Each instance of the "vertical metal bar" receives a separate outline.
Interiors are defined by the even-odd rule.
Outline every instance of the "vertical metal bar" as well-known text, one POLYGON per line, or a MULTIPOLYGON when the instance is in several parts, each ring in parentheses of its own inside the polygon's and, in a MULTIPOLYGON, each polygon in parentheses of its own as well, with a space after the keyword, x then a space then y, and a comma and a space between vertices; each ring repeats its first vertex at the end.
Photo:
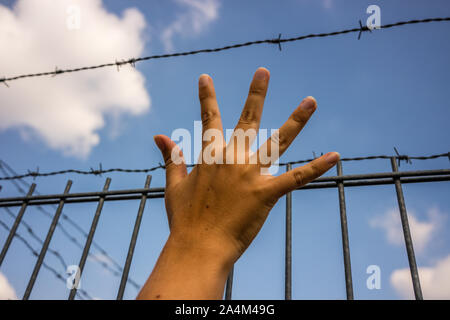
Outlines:
MULTIPOLYGON (((290 192, 286 194, 286 224, 285 229, 286 227, 285 236, 285 300, 292 300, 292 193, 290 192)), ((286 165, 286 172, 292 169, 291 163, 286 165)))
MULTIPOLYGON (((128 278, 128 276, 137 239, 144 210, 147 198, 147 193, 142 194, 141 200, 134 227, 126 260, 122 275, 121 281, 118 292, 117 296, 117 300, 122 300, 128 278)), ((149 188, 150 186, 152 176, 148 174, 145 184, 145 188, 149 188)))
MULTIPOLYGON (((78 279, 80 279, 83 271, 90 248, 97 226, 103 206, 104 202, 105 196, 101 196, 98 203, 97 207, 91 226, 83 251, 78 267, 79 267, 78 272, 79 272, 78 279)), ((73 300, 75 297, 77 291, 78 283, 71 290, 68 300, 73 300)), ((108 191, 111 182, 111 178, 107 178, 103 190, 104 192, 108 191)))
MULTIPOLYGON (((395 178, 393 178, 396 190, 397 198, 399 207, 400 215, 403 231, 410 270, 413 286, 415 296, 416 300, 423 300, 422 290, 421 289, 417 266, 413 246, 406 208, 404 197, 401 184, 399 176, 395 178)), ((398 168, 395 156, 390 158, 393 173, 394 172, 398 172, 398 168)))
MULTIPOLYGON (((36 263, 23 297, 23 300, 28 300, 39 272, 40 269, 43 262, 51 240, 55 229, 61 214, 62 210, 64 206, 65 198, 61 198, 57 209, 54 216, 48 232, 45 240, 40 252, 38 259, 36 263)), ((68 194, 72 185, 72 181, 68 179, 64 192, 65 195, 68 194)))
POLYGON ((227 279, 226 285, 225 296, 225 300, 232 300, 232 291, 233 283, 234 269, 234 265, 233 265, 227 279))
MULTIPOLYGON (((342 238, 343 252, 345 275, 345 279, 347 300, 352 300, 354 299, 352 279, 351 264, 349 244, 348 229, 346 210, 345 196, 344 189, 344 185, 342 180, 337 182, 339 199, 340 214, 341 228, 342 238)), ((337 167, 337 175, 342 177, 343 173, 342 166, 342 162, 338 160, 337 167)))
MULTIPOLYGON (((27 207, 28 202, 24 201, 18 214, 17 215, 13 225, 10 230, 10 232, 0 254, 0 266, 1 266, 8 250, 17 230, 21 222, 23 216, 27 207)), ((32 195, 37 185, 33 183, 30 187, 30 188, 27 194, 27 197, 32 195)))

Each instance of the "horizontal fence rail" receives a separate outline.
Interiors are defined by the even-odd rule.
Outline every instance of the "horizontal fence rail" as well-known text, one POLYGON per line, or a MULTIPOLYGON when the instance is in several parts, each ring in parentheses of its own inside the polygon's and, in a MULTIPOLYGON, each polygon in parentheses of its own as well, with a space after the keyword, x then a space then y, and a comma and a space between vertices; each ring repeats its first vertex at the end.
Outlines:
MULTIPOLYGON (((298 190, 329 188, 337 188, 340 180, 345 187, 379 185, 393 184, 393 178, 401 178, 402 183, 450 181, 450 169, 441 169, 439 170, 427 170, 362 174, 322 177, 319 178, 305 186, 298 188, 298 190)), ((159 187, 157 188, 147 188, 105 191, 95 192, 87 192, 67 194, 35 195, 20 197, 14 197, 0 198, 0 207, 8 207, 21 206, 26 202, 27 206, 43 205, 59 203, 60 199, 65 199, 65 203, 98 202, 101 197, 105 197, 104 201, 136 200, 141 198, 142 194, 147 194, 147 198, 164 198, 165 188, 159 187)))
MULTIPOLYGON (((97 202, 97 208, 93 214, 91 226, 83 248, 79 264, 79 276, 82 277, 83 270, 93 241, 102 210, 104 201, 141 200, 130 241, 126 260, 120 274, 121 279, 117 295, 118 300, 123 299, 126 284, 130 282, 129 273, 139 232, 147 201, 157 198, 164 198, 165 188, 150 188, 151 176, 147 175, 144 188, 119 190, 109 190, 111 179, 107 177, 102 191, 69 193, 72 182, 68 180, 64 193, 47 195, 35 194, 36 184, 31 184, 26 196, 8 197, 0 198, 0 207, 7 209, 13 207, 20 207, 18 215, 10 214, 15 219, 12 227, 8 227, 0 218, 0 225, 9 232, 0 254, 0 268, 4 260, 12 242, 15 237, 27 243, 23 236, 16 232, 21 223, 25 224, 22 220, 30 206, 38 206, 54 204, 58 205, 55 212, 52 216, 52 222, 44 241, 40 240, 42 246, 39 253, 28 245, 33 254, 38 257, 24 294, 23 299, 29 299, 41 266, 51 270, 55 270, 44 262, 47 251, 57 255, 50 247, 53 234, 60 218, 64 206, 73 203, 97 202)), ((320 177, 306 186, 301 187, 294 191, 317 189, 336 188, 339 202, 344 269, 344 279, 347 299, 354 299, 348 226, 352 222, 347 220, 347 214, 345 196, 345 188, 379 185, 394 185, 396 193, 414 292, 416 300, 423 299, 408 218, 402 185, 406 183, 418 183, 450 181, 450 169, 403 171, 398 170, 398 157, 388 157, 393 171, 387 172, 343 175, 342 161, 338 162, 335 176, 320 177)), ((285 254, 284 258, 285 270, 285 300, 292 300, 292 215, 295 210, 292 206, 292 192, 286 195, 285 236, 285 254)), ((232 299, 233 277, 234 267, 228 277, 224 295, 225 299, 232 299)), ((83 290, 80 296, 75 284, 69 293, 69 299, 80 298, 90 298, 89 294, 83 290)), ((287 163, 286 170, 292 170, 292 163, 287 163)), ((60 274, 55 271, 55 275, 62 280, 60 274)))

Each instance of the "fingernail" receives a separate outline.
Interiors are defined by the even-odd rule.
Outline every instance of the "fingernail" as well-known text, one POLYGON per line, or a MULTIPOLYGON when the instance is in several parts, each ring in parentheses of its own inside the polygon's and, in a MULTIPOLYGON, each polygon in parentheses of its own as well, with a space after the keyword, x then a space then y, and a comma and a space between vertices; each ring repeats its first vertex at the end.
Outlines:
POLYGON ((256 72, 254 78, 257 80, 266 80, 264 79, 268 78, 268 70, 264 68, 260 67, 256 72))
POLYGON ((302 101, 302 102, 300 106, 302 109, 307 111, 312 112, 315 108, 316 104, 316 100, 312 97, 310 96, 306 98, 302 101))
POLYGON ((199 87, 204 87, 208 85, 209 79, 208 81, 209 76, 206 74, 202 74, 199 79, 199 87))
POLYGON ((156 144, 160 150, 160 151, 164 151, 165 149, 165 143, 157 136, 155 136, 153 137, 156 144))
POLYGON ((337 163, 340 157, 340 154, 337 152, 330 152, 325 155, 325 160, 331 165, 333 165, 337 163))

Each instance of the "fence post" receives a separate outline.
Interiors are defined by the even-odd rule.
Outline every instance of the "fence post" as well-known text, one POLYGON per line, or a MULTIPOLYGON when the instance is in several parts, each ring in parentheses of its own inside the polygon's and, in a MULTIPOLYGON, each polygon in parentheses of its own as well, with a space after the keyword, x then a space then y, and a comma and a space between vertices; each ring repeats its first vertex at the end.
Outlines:
MULTIPOLYGON (((343 252, 345 275, 345 279, 347 300, 352 300, 354 299, 352 279, 351 264, 349 243, 348 230, 345 199, 344 184, 342 180, 337 181, 339 200, 340 215, 341 227, 342 238, 343 252)), ((339 160, 337 164, 337 173, 338 177, 343 175, 342 162, 339 160)))
MULTIPOLYGON (((65 200, 64 197, 60 199, 59 205, 56 211, 51 224, 48 232, 37 261, 23 297, 23 300, 28 300, 39 272, 41 266, 43 262, 51 240, 63 208, 65 200)), ((65 188, 64 195, 67 195, 69 192, 72 184, 72 180, 68 180, 65 188)))
MULTIPOLYGON (((132 235, 128 252, 125 264, 123 271, 118 293, 117 296, 117 300, 122 300, 128 278, 129 271, 132 260, 137 239, 144 210, 147 198, 147 193, 143 193, 142 195, 140 204, 135 223, 134 229, 132 235)), ((145 184, 145 188, 148 189, 150 186, 152 176, 148 174, 145 184)))
MULTIPOLYGON (((80 261, 78 266, 79 268, 78 273, 79 271, 79 280, 75 280, 78 282, 81 278, 82 274, 90 248, 97 226, 103 206, 105 198, 105 196, 100 196, 98 204, 91 226, 89 233, 87 237, 86 241, 80 261)), ((73 300, 77 292, 78 284, 77 282, 76 285, 71 289, 70 294, 68 300, 73 300)), ((111 182, 111 178, 107 178, 103 190, 104 192, 108 191, 111 182)))
MULTIPOLYGON (((290 192, 286 194, 286 203, 285 224, 286 222, 285 229, 285 300, 292 300, 292 193, 290 192)), ((289 162, 286 167, 286 171, 290 171, 292 169, 292 165, 289 162)))
POLYGON ((234 269, 234 265, 233 265, 227 279, 226 286, 225 296, 225 300, 232 300, 232 291, 233 285, 234 269))
MULTIPOLYGON (((406 208, 401 182, 399 177, 394 177, 393 179, 394 181, 396 192, 399 208, 403 232, 410 270, 413 286, 415 296, 416 300, 423 300, 423 297, 421 289, 417 266, 413 246, 406 208)), ((390 158, 393 173, 394 172, 398 172, 398 167, 395 156, 390 158)))
MULTIPOLYGON (((0 266, 1 266, 14 236, 15 236, 17 230, 27 207, 28 202, 25 199, 23 202, 20 210, 16 217, 16 218, 5 243, 0 254, 0 266)), ((28 190, 27 197, 28 197, 32 195, 37 185, 33 183, 30 187, 29 192, 28 190)))

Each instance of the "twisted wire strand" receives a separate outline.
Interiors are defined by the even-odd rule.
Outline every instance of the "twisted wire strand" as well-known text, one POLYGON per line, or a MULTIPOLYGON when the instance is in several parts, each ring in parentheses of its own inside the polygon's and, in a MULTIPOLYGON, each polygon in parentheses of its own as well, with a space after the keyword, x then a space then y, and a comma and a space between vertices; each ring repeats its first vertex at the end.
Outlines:
MULTIPOLYGON (((100 175, 113 172, 130 173, 146 173, 161 169, 165 169, 165 165, 159 164, 160 165, 144 169, 130 169, 120 168, 102 169, 101 164, 99 169, 82 170, 70 169, 43 173, 36 171, 29 171, 25 174, 10 176, 6 176, 0 177, 0 180, 9 180, 22 179, 28 177, 45 177, 64 174, 72 173, 86 175, 100 175)), ((434 159, 442 157, 448 157, 450 161, 450 152, 425 156, 417 156, 401 155, 397 153, 394 157, 399 161, 404 161, 411 164, 411 160, 425 160, 434 159)), ((389 159, 394 156, 385 155, 374 155, 376 156, 352 157, 341 158, 341 161, 356 161, 380 159, 389 159)), ((285 166, 289 164, 298 164, 310 162, 316 158, 314 155, 314 158, 278 163, 279 166, 285 166)), ((190 164, 186 167, 194 167, 196 164, 190 164)), ((0 164, 5 162, 0 159, 0 164)))
MULTIPOLYGON (((134 67, 137 62, 159 59, 170 58, 182 56, 196 55, 202 53, 214 53, 222 51, 245 47, 267 43, 268 44, 276 44, 281 51, 281 43, 299 41, 311 38, 322 38, 357 32, 359 32, 358 40, 360 38, 362 33, 367 31, 372 32, 367 26, 363 26, 360 21, 359 27, 355 28, 349 29, 326 33, 317 33, 288 38, 281 38, 281 33, 278 38, 252 41, 215 48, 165 54, 156 55, 134 58, 96 65, 67 69, 56 69, 52 71, 26 74, 10 77, 1 78, 0 83, 4 83, 8 87, 8 82, 26 78, 39 77, 51 75, 53 76, 65 73, 71 73, 114 66, 118 68, 123 65, 128 64, 134 67)), ((416 19, 413 20, 397 22, 380 26, 379 29, 386 29, 413 24, 450 21, 450 17, 440 17, 436 18, 416 19)))
MULTIPOLYGON (((28 223, 23 220, 22 219, 21 223, 25 228, 32 238, 36 240, 39 244, 43 245, 44 241, 37 235, 33 229, 28 223)), ((65 260, 60 253, 56 250, 49 247, 48 251, 56 257, 60 262, 65 271, 66 270, 68 265, 65 260)), ((14 219, 16 219, 16 215, 7 207, 2 208, 14 219)))
MULTIPOLYGON (((105 269, 117 277, 121 277, 123 269, 113 257, 109 254, 97 243, 93 241, 91 246, 95 246, 97 250, 105 256, 115 267, 115 269, 111 268, 109 264, 102 260, 94 254, 90 253, 88 254, 89 258, 90 258, 98 263, 105 269)), ((58 221, 57 226, 67 238, 82 250, 85 247, 58 221)), ((76 222, 63 212, 62 215, 63 219, 65 220, 81 233, 84 237, 88 238, 88 235, 81 226, 76 223, 76 222)), ((15 175, 15 172, 8 164, 1 160, 0 161, 0 169, 7 177, 8 175, 5 169, 6 168, 15 175)), ((52 214, 46 210, 41 206, 37 206, 37 209, 49 218, 49 220, 53 218, 52 214)), ((136 288, 135 289, 139 290, 142 286, 135 281, 130 276, 127 281, 136 288)), ((26 193, 15 180, 11 180, 20 193, 25 194, 26 193)), ((25 185, 27 188, 31 185, 22 179, 17 180, 25 185)), ((31 226, 29 232, 35 234, 31 226)), ((55 254, 62 258, 59 252, 53 254, 55 254)), ((36 189, 35 193, 40 194, 36 189)))
MULTIPOLYGON (((19 239, 34 256, 38 258, 39 254, 33 247, 21 234, 16 232, 14 236, 19 239)), ((66 278, 60 273, 55 269, 49 265, 44 261, 42 264, 43 267, 49 271, 54 274, 55 277, 65 283, 66 283, 66 278)), ((79 288, 77 291, 77 296, 83 300, 86 298, 91 300, 93 299, 91 295, 83 289, 79 288)), ((3 228, 9 232, 11 230, 10 228, 4 221, 0 220, 0 224, 3 228)))

